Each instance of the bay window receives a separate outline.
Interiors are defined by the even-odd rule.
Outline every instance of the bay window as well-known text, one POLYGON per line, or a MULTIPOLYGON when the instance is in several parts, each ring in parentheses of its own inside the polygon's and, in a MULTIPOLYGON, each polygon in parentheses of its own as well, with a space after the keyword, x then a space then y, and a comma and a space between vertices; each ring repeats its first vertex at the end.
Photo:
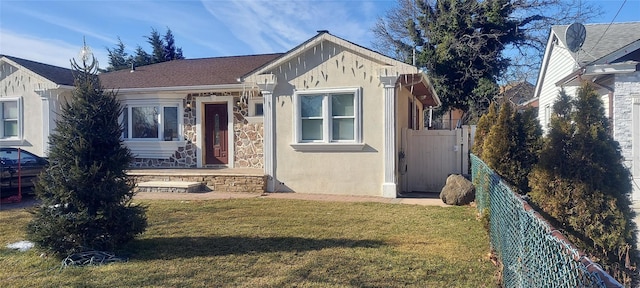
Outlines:
POLYGON ((123 115, 123 123, 124 129, 123 138, 126 140, 171 141, 176 141, 180 140, 180 127, 178 119, 179 103, 165 103, 161 104, 150 105, 146 104, 129 104, 124 106, 123 115))

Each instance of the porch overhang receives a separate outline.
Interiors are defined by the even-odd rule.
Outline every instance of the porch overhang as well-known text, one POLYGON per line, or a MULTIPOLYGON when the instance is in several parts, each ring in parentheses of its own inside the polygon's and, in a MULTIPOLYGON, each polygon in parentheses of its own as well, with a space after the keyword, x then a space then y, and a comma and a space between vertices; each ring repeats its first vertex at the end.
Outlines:
POLYGON ((633 73, 640 70, 640 62, 636 61, 629 61, 625 62, 608 64, 599 64, 589 65, 579 68, 554 84, 559 87, 568 86, 580 86, 582 81, 589 81, 594 82, 606 75, 620 74, 633 73))
POLYGON ((434 89, 430 81, 427 76, 423 73, 414 73, 412 74, 404 74, 400 75, 399 80, 400 85, 408 90, 426 107, 431 107, 433 108, 441 106, 441 102, 434 89))

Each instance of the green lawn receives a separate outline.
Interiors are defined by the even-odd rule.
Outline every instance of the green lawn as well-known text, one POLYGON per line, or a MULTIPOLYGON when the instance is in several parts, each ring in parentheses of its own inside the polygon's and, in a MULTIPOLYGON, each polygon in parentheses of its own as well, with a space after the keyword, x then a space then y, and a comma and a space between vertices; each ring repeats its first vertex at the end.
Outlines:
POLYGON ((0 286, 7 287, 295 287, 496 287, 496 269, 488 259, 488 236, 475 216, 475 207, 441 207, 372 203, 343 203, 253 198, 251 199, 198 201, 143 201, 148 207, 149 227, 145 233, 117 254, 129 257, 129 262, 100 266, 61 268, 60 261, 52 257, 40 257, 42 252, 33 249, 27 252, 8 250, 6 244, 24 240, 24 228, 31 214, 23 210, 0 211, 0 286))

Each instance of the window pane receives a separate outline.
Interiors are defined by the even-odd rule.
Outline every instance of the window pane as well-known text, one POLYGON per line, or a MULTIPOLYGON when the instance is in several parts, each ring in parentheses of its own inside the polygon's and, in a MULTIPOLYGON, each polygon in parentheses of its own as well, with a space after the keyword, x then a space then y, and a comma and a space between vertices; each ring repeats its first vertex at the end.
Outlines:
POLYGON ((164 107, 164 113, 163 117, 164 121, 164 136, 165 140, 177 140, 178 126, 178 111, 177 107, 164 107))
POLYGON ((13 137, 17 137, 18 135, 18 121, 16 120, 5 120, 4 123, 3 138, 13 137))
POLYGON ((323 96, 319 95, 305 96, 300 96, 301 108, 301 117, 322 117, 322 102, 323 96))
POLYGON ((220 129, 220 114, 216 113, 214 119, 214 145, 220 145, 221 132, 220 129))
POLYGON ((323 130, 323 119, 302 119, 302 140, 322 140, 323 130))
POLYGON ((333 119, 333 127, 332 134, 333 140, 355 140, 354 133, 354 118, 348 118, 346 119, 333 119))
POLYGON ((124 139, 128 139, 129 138, 128 127, 128 108, 125 106, 122 113, 122 122, 121 124, 123 128, 123 137, 124 139))
POLYGON ((7 102, 2 102, 3 109, 2 116, 3 119, 17 119, 18 117, 18 105, 17 101, 5 101, 7 102))
POLYGON ((331 99, 332 103, 332 116, 354 116, 354 94, 339 94, 337 95, 332 95, 331 99))
POLYGON ((157 115, 158 107, 132 107, 132 138, 158 138, 158 128, 157 115))
POLYGON ((255 103, 255 115, 253 116, 263 116, 263 103, 255 103))

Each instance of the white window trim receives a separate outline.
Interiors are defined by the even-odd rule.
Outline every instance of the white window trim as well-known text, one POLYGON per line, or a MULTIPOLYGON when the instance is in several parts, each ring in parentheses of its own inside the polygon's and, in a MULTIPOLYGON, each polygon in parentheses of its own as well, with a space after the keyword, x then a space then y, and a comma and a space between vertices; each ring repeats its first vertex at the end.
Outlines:
MULTIPOLYGON (((18 96, 13 97, 1 97, 0 102, 17 102, 17 107, 18 113, 17 117, 18 127, 18 136, 14 137, 3 138, 2 135, 4 135, 4 123, 0 123, 0 141, 5 145, 22 145, 24 142, 23 128, 24 122, 23 104, 22 97, 18 96)), ((0 111, 0 116, 4 117, 1 115, 2 111, 0 111)))
POLYGON ((163 123, 162 114, 158 115, 159 127, 159 137, 150 139, 140 138, 123 138, 124 145, 128 147, 136 158, 165 159, 169 159, 179 147, 183 147, 187 144, 183 136, 184 123, 183 122, 183 110, 182 99, 156 99, 152 100, 123 100, 121 104, 123 108, 128 109, 128 118, 126 122, 127 135, 132 135, 131 110, 132 107, 141 107, 158 106, 164 114, 164 107, 177 107, 178 127, 177 136, 177 140, 163 141, 163 123))
POLYGON ((264 112, 263 113, 263 115, 256 115, 255 106, 255 104, 263 104, 263 111, 264 111, 264 104, 264 100, 261 98, 251 98, 249 99, 248 108, 248 116, 244 118, 250 123, 262 123, 264 120, 264 112))
POLYGON ((293 96, 293 107, 294 111, 293 116, 294 129, 293 137, 293 141, 290 145, 295 151, 308 151, 312 152, 327 151, 360 151, 364 149, 365 145, 362 140, 362 89, 359 87, 344 87, 346 88, 322 89, 312 89, 301 91, 296 91, 293 96), (331 141, 330 137, 332 134, 331 115, 328 95, 335 94, 343 94, 346 93, 354 93, 354 116, 355 120, 354 127, 354 140, 337 140, 331 141), (317 95, 324 94, 323 103, 323 140, 319 141, 306 141, 302 140, 302 127, 300 102, 302 97, 306 95, 317 95))
POLYGON ((234 117, 233 107, 234 101, 234 96, 225 96, 211 95, 207 97, 196 97, 196 141, 197 167, 201 169, 204 165, 204 156, 203 149, 204 137, 203 135, 205 131, 203 129, 204 122, 203 115, 204 117, 203 109, 205 104, 227 104, 228 124, 227 128, 228 134, 228 150, 229 160, 225 167, 234 168, 235 162, 235 148, 234 117))

